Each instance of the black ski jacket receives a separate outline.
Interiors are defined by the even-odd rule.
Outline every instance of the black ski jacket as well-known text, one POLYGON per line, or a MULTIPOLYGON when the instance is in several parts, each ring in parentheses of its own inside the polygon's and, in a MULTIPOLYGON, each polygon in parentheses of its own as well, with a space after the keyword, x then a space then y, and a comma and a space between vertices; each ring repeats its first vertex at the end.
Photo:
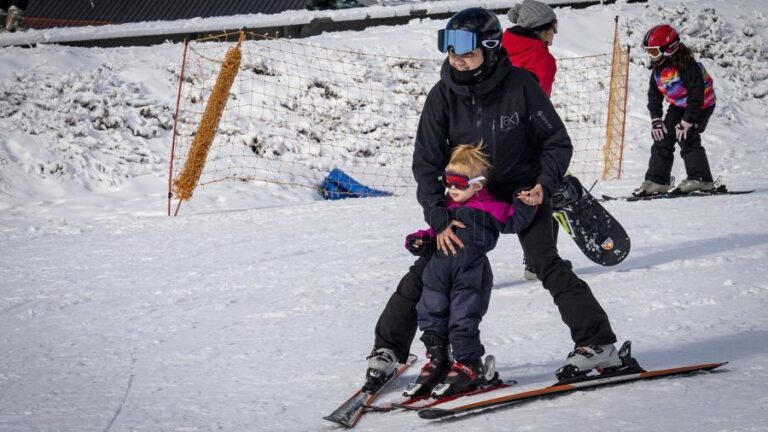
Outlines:
POLYGON ((521 187, 529 187, 539 183, 543 186, 545 201, 556 190, 569 165, 573 150, 571 142, 564 125, 549 100, 529 72, 511 65, 503 50, 493 73, 478 84, 466 86, 456 84, 450 74, 451 67, 447 59, 442 65, 440 81, 429 92, 422 111, 416 137, 412 168, 417 185, 417 199, 423 208, 426 222, 439 234, 450 223, 451 217, 444 205, 444 188, 438 178, 448 163, 451 149, 462 144, 476 144, 482 140, 494 170, 489 179, 488 190, 501 199, 511 202, 514 191, 521 187))

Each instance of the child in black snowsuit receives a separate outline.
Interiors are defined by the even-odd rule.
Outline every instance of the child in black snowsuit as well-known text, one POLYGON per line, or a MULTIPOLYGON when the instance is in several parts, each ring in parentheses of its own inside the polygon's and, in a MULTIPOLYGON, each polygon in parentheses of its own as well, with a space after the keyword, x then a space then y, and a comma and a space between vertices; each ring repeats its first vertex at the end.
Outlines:
POLYGON ((687 177, 678 188, 683 193, 713 190, 714 184, 706 152, 701 143, 701 136, 715 108, 716 99, 712 79, 702 64, 695 60, 689 48, 680 42, 679 35, 671 26, 665 24, 653 27, 645 35, 643 44, 652 61, 648 95, 648 108, 651 118, 653 144, 648 168, 644 181, 634 194, 640 196, 668 192, 670 185, 670 177, 674 159, 675 143, 679 143, 681 156, 684 162, 687 177), (665 99, 669 104, 666 115, 662 121, 662 104, 665 99))
POLYGON ((435 253, 434 242, 435 234, 433 230, 423 230, 406 237, 406 248, 415 255, 434 255, 426 266, 422 277, 424 289, 416 308, 419 328, 424 332, 421 339, 426 345, 429 362, 424 366, 418 380, 406 390, 406 395, 413 396, 432 392, 434 396, 442 396, 467 390, 484 384, 493 371, 484 374, 482 358, 485 352, 479 336, 479 324, 488 307, 492 285, 492 271, 486 254, 494 248, 500 233, 516 233, 528 227, 535 215, 536 207, 526 205, 517 199, 511 204, 497 200, 483 187, 491 166, 480 146, 460 145, 452 150, 450 161, 442 178, 448 197, 446 207, 454 219, 467 227, 455 231, 465 246, 455 254, 435 253), (456 362, 451 362, 450 347, 456 362))

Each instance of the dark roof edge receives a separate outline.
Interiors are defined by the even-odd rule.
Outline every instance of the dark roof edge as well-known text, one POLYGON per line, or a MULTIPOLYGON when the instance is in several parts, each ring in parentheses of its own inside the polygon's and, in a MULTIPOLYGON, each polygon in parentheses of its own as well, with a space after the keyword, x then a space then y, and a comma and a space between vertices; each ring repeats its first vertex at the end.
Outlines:
MULTIPOLYGON (((217 31, 166 33, 146 35, 106 37, 95 39, 69 40, 55 43, 59 45, 89 47, 150 46, 170 42, 180 42, 213 36, 218 36, 225 32, 233 33, 232 38, 237 38, 236 33, 241 30, 281 38, 303 38, 318 35, 324 32, 347 31, 359 31, 371 27, 385 25, 403 25, 416 18, 445 19, 453 15, 457 11, 430 13, 426 10, 413 9, 409 15, 380 17, 367 17, 363 19, 342 20, 336 21, 329 17, 316 18, 307 23, 266 27, 230 28, 223 27, 217 31)), ((617 0, 597 0, 574 2, 550 3, 552 7, 571 7, 577 9, 603 4, 614 4, 617 0)), ((0 40, 0 46, 17 46, 28 47, 37 45, 37 42, 21 41, 17 42, 0 40)), ((496 14, 505 14, 509 8, 492 9, 496 14)), ((644 3, 649 0, 627 0, 626 3, 644 3)))

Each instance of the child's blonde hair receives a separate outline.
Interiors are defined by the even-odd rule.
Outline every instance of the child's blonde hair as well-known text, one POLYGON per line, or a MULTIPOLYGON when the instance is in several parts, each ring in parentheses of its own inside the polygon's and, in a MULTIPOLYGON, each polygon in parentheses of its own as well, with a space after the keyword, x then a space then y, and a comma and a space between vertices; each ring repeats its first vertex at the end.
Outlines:
POLYGON ((481 140, 477 145, 469 144, 465 144, 459 145, 452 149, 450 160, 445 170, 465 175, 471 178, 482 176, 488 178, 492 167, 487 155, 484 152, 484 146, 481 140))

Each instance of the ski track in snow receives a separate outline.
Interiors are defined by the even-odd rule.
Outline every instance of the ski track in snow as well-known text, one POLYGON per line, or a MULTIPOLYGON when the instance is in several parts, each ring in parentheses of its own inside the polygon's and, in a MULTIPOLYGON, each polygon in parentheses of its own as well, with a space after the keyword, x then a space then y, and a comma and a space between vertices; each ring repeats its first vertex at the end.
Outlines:
MULTIPOLYGON (((165 218, 167 138, 160 108, 144 119, 111 100, 112 114, 129 119, 142 135, 77 126, 79 133, 114 143, 111 152, 81 153, 78 136, 65 134, 48 147, 49 137, 18 132, 12 120, 0 118, 0 339, 0 432, 94 431, 337 431, 322 419, 362 384, 376 319, 413 258, 402 248, 403 236, 425 226, 414 196, 323 202, 310 191, 233 182, 200 189, 178 218, 165 218), (39 174, 38 166, 55 167, 57 151, 69 152, 65 172, 39 174), (143 160, 130 158, 133 150, 149 156, 143 160)), ((619 339, 632 339, 635 356, 646 369, 729 360, 722 372, 618 386, 541 400, 454 422, 427 422, 410 413, 367 414, 354 430, 529 431, 593 430, 654 431, 768 431, 768 227, 760 221, 768 206, 765 99, 759 97, 765 85, 766 6, 761 0, 681 2, 652 0, 648 3, 558 11, 562 30, 553 48, 558 57, 606 51, 603 29, 593 30, 596 15, 608 22, 618 12, 631 25, 634 54, 640 31, 662 17, 673 16, 695 42, 728 51, 727 57, 704 61, 715 80, 719 106, 703 138, 714 173, 723 174, 730 189, 757 189, 751 195, 605 203, 632 236, 632 249, 626 261, 610 269, 592 263, 561 233, 560 254, 573 262, 576 273, 587 281, 609 315, 619 339), (739 53, 764 57, 736 61, 739 53), (697 20, 712 24, 700 29, 697 20)), ((481 326, 487 352, 495 355, 502 378, 519 380, 513 391, 551 383, 572 344, 549 294, 536 282, 522 281, 521 249, 515 236, 503 236, 491 257, 495 283, 490 309, 481 326)), ((78 82, 77 75, 106 77, 105 83, 79 83, 90 97, 105 86, 136 103, 170 104, 175 94, 169 79, 178 60, 178 46, 168 44, 158 47, 101 50, 52 47, 0 49, 0 78, 7 89, 14 74, 2 65, 39 70, 40 76, 56 76, 55 84, 78 82)), ((645 101, 648 73, 636 58, 631 70, 623 180, 599 183, 593 194, 623 195, 639 184, 646 169, 650 146, 645 101)), ((398 45, 403 56, 426 57, 434 45, 410 40, 431 37, 438 23, 427 20, 365 34, 372 47, 398 45)), ((29 109, 21 127, 61 127, 60 117, 29 109)), ((348 32, 322 35, 313 41, 354 48, 348 32)), ((400 381, 399 389, 415 378, 424 357, 418 339, 411 350, 422 358, 400 381)), ((680 180, 685 177, 679 155, 672 172, 680 180)), ((398 397, 390 392, 380 402, 398 397)))

